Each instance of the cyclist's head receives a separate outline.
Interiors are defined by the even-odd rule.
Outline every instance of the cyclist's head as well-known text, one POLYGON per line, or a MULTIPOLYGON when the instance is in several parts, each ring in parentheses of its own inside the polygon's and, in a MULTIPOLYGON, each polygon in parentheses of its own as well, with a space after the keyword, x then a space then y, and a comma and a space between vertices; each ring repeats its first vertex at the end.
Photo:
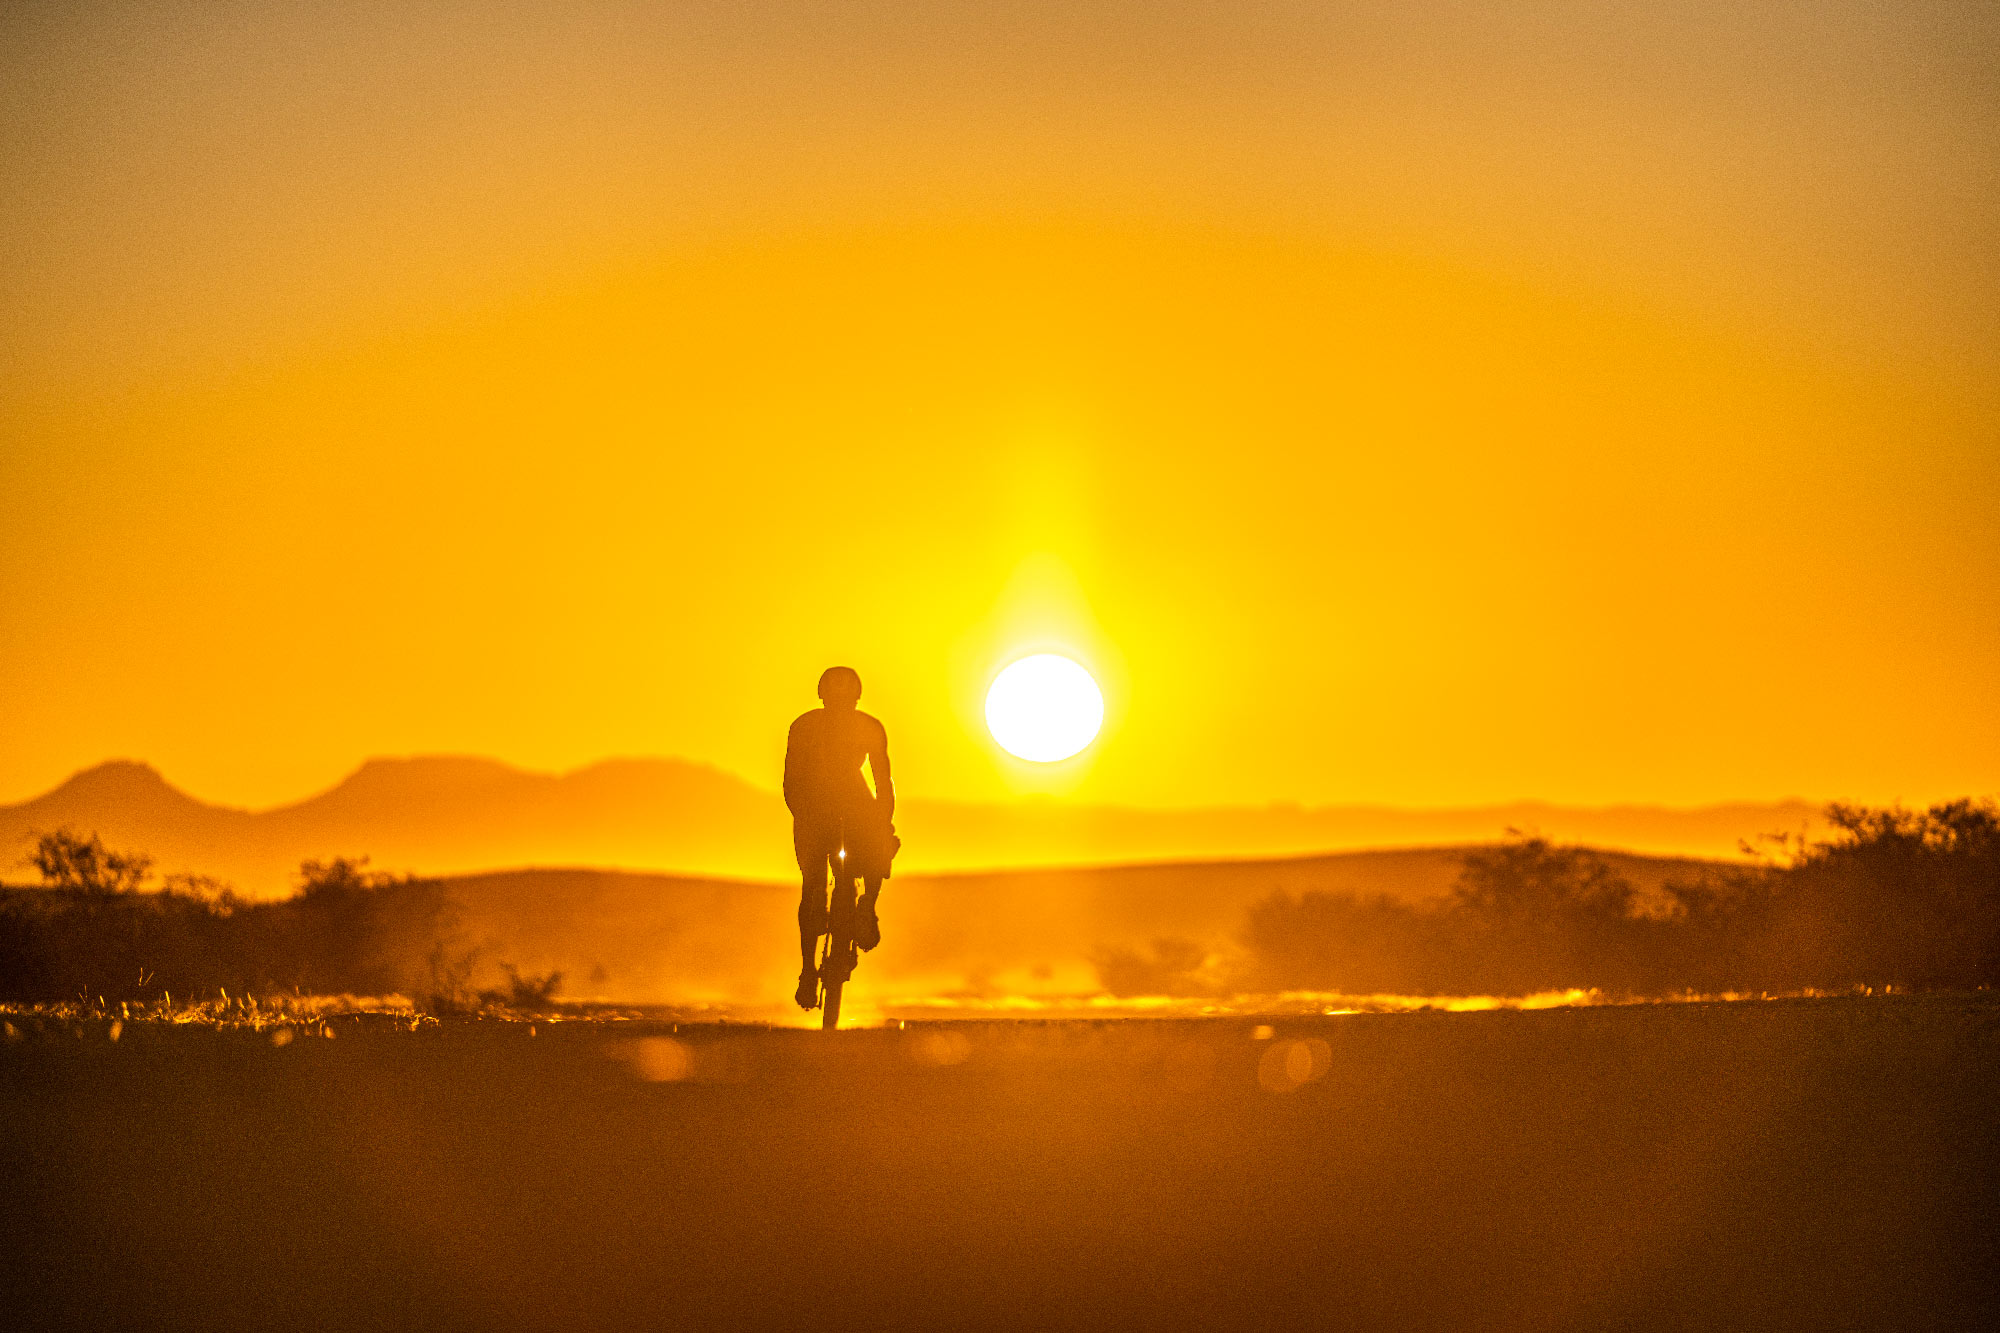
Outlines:
POLYGON ((831 707, 855 707, 863 690, 858 673, 849 667, 837 666, 826 670, 819 679, 817 692, 820 699, 831 707))

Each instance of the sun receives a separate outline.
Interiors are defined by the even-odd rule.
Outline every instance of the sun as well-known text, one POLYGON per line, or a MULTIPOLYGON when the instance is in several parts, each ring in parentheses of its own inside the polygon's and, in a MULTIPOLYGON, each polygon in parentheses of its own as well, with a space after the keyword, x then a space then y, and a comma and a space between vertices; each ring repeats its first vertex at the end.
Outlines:
POLYGON ((1103 695, 1092 676, 1077 662, 1056 654, 1039 654, 1017 660, 1001 670, 986 697, 985 714, 989 730, 1001 747, 1019 758, 1040 763, 1053 763, 1072 757, 1090 745, 1100 730, 1104 713, 1103 695))

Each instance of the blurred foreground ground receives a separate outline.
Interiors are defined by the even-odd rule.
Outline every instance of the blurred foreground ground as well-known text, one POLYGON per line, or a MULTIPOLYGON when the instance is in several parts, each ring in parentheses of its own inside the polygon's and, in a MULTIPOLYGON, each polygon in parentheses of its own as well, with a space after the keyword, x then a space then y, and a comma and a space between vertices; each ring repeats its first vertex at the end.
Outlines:
POLYGON ((12 1327, 741 1328, 1898 1329, 1992 1326, 2000 1246, 2000 1001, 1984 994, 1334 1017, 943 1023, 838 1033, 643 1022, 421 1024, 351 1017, 274 1033, 139 1022, 20 1022, 0 1052, 6 1308, 12 1327))

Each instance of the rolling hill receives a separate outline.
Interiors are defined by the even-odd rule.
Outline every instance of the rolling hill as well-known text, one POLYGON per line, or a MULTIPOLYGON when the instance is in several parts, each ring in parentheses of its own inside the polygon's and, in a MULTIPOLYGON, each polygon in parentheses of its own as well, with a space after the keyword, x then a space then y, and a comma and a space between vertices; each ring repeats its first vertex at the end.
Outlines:
MULTIPOLYGON (((1204 954, 1230 951, 1253 905, 1275 893, 1331 892, 1426 903, 1452 890, 1466 848, 1429 847, 1290 858, 895 876, 883 891, 884 942, 856 976, 860 1001, 1089 995, 1100 991, 1099 961, 1110 951, 1154 952, 1161 941, 1179 942, 1204 954)), ((565 995, 628 1003, 712 1003, 733 1009, 762 1005, 782 1016, 796 963, 794 913, 798 892, 794 884, 585 869, 534 869, 448 878, 466 945, 479 949, 481 984, 497 984, 502 961, 530 974, 562 971, 565 995)), ((1642 891, 1700 870, 1700 861, 1609 852, 1604 859, 1642 891)))

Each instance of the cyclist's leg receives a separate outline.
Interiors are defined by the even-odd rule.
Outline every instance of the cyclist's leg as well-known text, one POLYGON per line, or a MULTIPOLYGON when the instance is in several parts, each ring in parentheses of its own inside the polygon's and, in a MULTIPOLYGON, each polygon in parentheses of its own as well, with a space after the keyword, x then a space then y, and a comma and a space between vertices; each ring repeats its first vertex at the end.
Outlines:
POLYGON ((804 878, 797 915, 802 965, 809 967, 813 965, 817 940, 826 933, 828 916, 826 877, 822 870, 818 883, 814 884, 811 875, 804 878))
POLYGON ((801 873, 801 893, 797 916, 800 934, 802 969, 809 970, 814 966, 817 939, 827 931, 828 909, 827 893, 829 853, 824 831, 803 820, 794 822, 795 854, 801 873))
POLYGON ((875 875, 864 878, 864 890, 857 904, 856 915, 856 941, 863 950, 871 950, 880 943, 880 931, 877 904, 883 880, 875 875))

